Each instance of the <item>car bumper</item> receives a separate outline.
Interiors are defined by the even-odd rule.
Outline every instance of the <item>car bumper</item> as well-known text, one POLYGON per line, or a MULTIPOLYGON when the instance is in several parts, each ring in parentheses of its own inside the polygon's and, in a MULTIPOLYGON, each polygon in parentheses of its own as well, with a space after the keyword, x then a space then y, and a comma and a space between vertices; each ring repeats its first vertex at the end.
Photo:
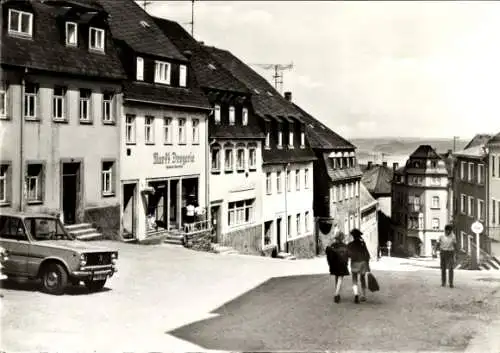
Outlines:
POLYGON ((84 269, 76 271, 73 271, 71 274, 72 277, 80 280, 101 280, 109 278, 107 277, 111 277, 115 274, 114 273, 118 272, 116 268, 114 266, 113 268, 99 269, 84 269))

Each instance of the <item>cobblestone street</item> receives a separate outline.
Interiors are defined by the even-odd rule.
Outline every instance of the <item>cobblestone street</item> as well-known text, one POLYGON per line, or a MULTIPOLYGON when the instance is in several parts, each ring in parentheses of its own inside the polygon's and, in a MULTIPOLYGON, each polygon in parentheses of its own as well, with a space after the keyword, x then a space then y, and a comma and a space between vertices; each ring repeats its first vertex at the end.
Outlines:
POLYGON ((439 271, 408 264, 412 261, 385 258, 371 266, 381 285, 381 292, 369 295, 368 302, 358 305, 352 304, 350 280, 346 281, 341 304, 334 304, 332 299, 332 279, 326 274, 326 263, 323 258, 291 261, 240 255, 219 255, 196 252, 173 246, 142 246, 113 243, 120 248, 119 271, 100 293, 89 294, 85 288, 74 288, 62 297, 41 294, 33 283, 2 283, 2 350, 10 352, 31 351, 154 351, 245 350, 340 350, 348 349, 384 351, 399 350, 464 351, 470 338, 486 328, 489 321, 499 316, 499 278, 487 273, 457 271, 455 289, 440 288, 439 271))

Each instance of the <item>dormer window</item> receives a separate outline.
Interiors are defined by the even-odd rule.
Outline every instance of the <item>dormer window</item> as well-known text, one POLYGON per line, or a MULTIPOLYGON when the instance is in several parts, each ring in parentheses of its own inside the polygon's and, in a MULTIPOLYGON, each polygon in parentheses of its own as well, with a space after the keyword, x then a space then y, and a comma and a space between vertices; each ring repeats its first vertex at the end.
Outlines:
POLYGON ((170 64, 166 62, 156 61, 155 62, 155 82, 165 84, 170 84, 170 72, 171 68, 170 64))
POLYGON ((91 27, 90 26, 89 33, 89 47, 91 50, 104 51, 105 31, 102 29, 91 27))
POLYGON ((290 125, 289 138, 289 148, 293 148, 294 144, 294 140, 293 125, 290 125))
POLYGON ((282 148, 282 132, 280 129, 278 132, 278 146, 276 147, 281 148, 282 148))
POLYGON ((242 111, 242 125, 244 126, 248 125, 248 110, 247 108, 243 108, 242 111))
POLYGON ((218 125, 221 123, 221 109, 220 105, 215 105, 214 110, 214 116, 215 124, 218 125))
POLYGON ((21 11, 13 9, 9 9, 8 18, 8 32, 14 34, 26 36, 32 36, 33 24, 33 14, 28 12, 21 11))
POLYGON ((300 142, 300 146, 301 148, 305 148, 305 133, 303 132, 301 132, 300 142))
POLYGON ((235 125, 235 110, 234 106, 230 106, 229 109, 229 125, 235 125))
POLYGON ((77 35, 78 37, 77 28, 78 28, 76 23, 72 22, 66 22, 66 45, 69 46, 77 46, 77 35))
POLYGON ((182 87, 186 87, 187 83, 187 69, 186 65, 180 65, 179 68, 179 86, 182 87))
POLYGON ((270 148, 270 131, 268 130, 266 131, 265 140, 265 148, 268 149, 270 148))
POLYGON ((142 57, 137 57, 136 60, 136 79, 142 81, 144 80, 144 61, 142 57))

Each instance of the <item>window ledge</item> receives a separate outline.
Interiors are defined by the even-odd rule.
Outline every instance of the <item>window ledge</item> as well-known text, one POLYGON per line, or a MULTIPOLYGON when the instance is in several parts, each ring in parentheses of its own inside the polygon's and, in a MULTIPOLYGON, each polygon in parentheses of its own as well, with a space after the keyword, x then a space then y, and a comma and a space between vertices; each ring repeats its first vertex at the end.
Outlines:
POLYGON ((7 115, 0 115, 0 120, 11 120, 11 117, 7 115))
POLYGON ((251 167, 250 166, 249 171, 255 171, 258 169, 255 167, 251 167))
POLYGON ((24 120, 28 122, 40 122, 41 120, 40 118, 36 117, 24 117, 24 120))
POLYGON ((227 174, 235 172, 232 170, 225 170, 224 172, 227 174))
POLYGON ((264 146, 265 151, 266 150, 270 150, 272 148, 269 146, 264 146))
POLYGON ((136 142, 126 142, 126 145, 136 145, 136 142))
POLYGON ((222 172, 219 170, 211 170, 211 173, 214 174, 219 174, 222 172))
POLYGON ((244 173, 245 171, 244 167, 243 169, 239 168, 237 170, 238 173, 244 173))
POLYGON ((192 145, 200 145, 200 143, 198 142, 192 142, 192 145))
POLYGON ((179 142, 178 145, 187 145, 187 143, 185 142, 179 142))
POLYGON ((105 50, 103 47, 102 49, 96 48, 89 48, 89 53, 92 53, 104 55, 105 54, 105 50))
POLYGON ((30 34, 22 32, 8 31, 8 34, 11 36, 19 38, 32 40, 33 38, 32 34, 30 34))
POLYGON ((3 201, 5 202, 0 202, 0 207, 5 207, 10 206, 10 202, 8 201, 3 201))
POLYGON ((174 144, 171 142, 164 142, 163 144, 166 146, 171 146, 174 144))
POLYGON ((27 201, 27 204, 30 205, 39 205, 43 204, 43 201, 41 200, 30 200, 32 201, 27 201))
POLYGON ((110 197, 114 197, 115 195, 115 193, 113 192, 105 192, 107 193, 102 193, 102 197, 106 197, 104 198, 110 197))
POLYGON ((145 142, 145 145, 152 146, 150 145, 155 145, 155 142, 145 142))
POLYGON ((430 207, 430 209, 435 210, 439 210, 442 208, 438 207, 430 207))
POLYGON ((69 123, 68 119, 64 118, 54 118, 51 120, 55 123, 61 123, 65 124, 69 123))
POLYGON ((113 121, 109 121, 103 120, 102 123, 103 121, 103 125, 108 125, 112 126, 116 125, 116 122, 112 120, 113 121))
POLYGON ((87 120, 79 119, 79 123, 82 125, 92 125, 93 123, 93 121, 91 120, 87 120))

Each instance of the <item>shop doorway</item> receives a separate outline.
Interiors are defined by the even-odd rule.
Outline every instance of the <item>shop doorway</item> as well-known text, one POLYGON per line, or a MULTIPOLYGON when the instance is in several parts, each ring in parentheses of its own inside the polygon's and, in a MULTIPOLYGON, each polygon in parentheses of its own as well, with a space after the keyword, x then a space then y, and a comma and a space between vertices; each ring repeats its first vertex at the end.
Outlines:
POLYGON ((62 163, 62 200, 63 218, 65 224, 75 224, 77 221, 78 208, 79 204, 80 187, 80 163, 62 163))
POLYGON ((281 241, 282 223, 282 218, 277 218, 276 223, 276 229, 277 245, 277 249, 278 253, 281 252, 281 241))
POLYGON ((211 221, 213 238, 214 236, 213 242, 218 243, 221 241, 221 209, 220 205, 216 205, 218 206, 212 206, 211 209, 211 221))
POLYGON ((137 196, 137 186, 136 182, 131 184, 124 184, 123 187, 123 217, 122 215, 123 237, 126 239, 134 239, 136 236, 136 218, 137 196))

